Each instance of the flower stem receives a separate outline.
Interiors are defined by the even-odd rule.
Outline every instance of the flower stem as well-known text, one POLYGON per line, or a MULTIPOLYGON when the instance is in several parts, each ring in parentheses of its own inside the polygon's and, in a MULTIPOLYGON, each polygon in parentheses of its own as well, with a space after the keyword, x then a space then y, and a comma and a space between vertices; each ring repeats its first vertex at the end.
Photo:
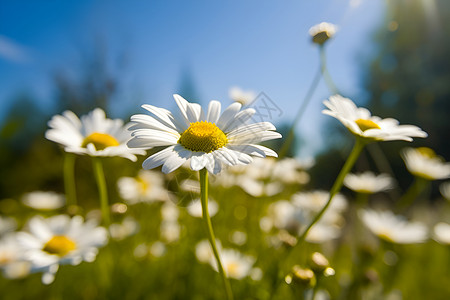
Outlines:
POLYGON ((319 47, 320 51, 321 69, 321 72, 323 75, 325 82, 327 85, 329 89, 332 94, 338 94, 339 92, 330 75, 327 68, 326 59, 325 47, 323 45, 319 47))
POLYGON ((363 139, 357 138, 354 146, 347 160, 341 170, 339 174, 330 191, 329 199, 323 208, 319 212, 312 221, 307 227, 299 238, 297 244, 294 248, 298 248, 300 244, 304 241, 307 235, 310 230, 320 219, 330 205, 334 196, 339 192, 343 184, 344 178, 348 174, 358 158, 366 143, 363 139))
POLYGON ((64 171, 64 185, 66 197, 67 205, 67 207, 78 204, 77 203, 76 196, 75 179, 74 172, 75 160, 76 156, 72 153, 67 153, 66 151, 64 158, 63 173, 64 171))
POLYGON ((199 171, 200 175, 201 200, 202 208, 202 213, 203 217, 208 233, 208 238, 214 254, 217 264, 220 275, 221 275, 225 290, 227 299, 232 300, 233 296, 230 284, 226 276, 224 269, 222 265, 217 247, 215 242, 215 238, 208 209, 208 173, 205 168, 199 171))
POLYGON ((110 216, 107 191, 105 178, 102 163, 99 157, 92 157, 93 161, 94 172, 99 192, 103 224, 108 227, 109 227, 110 223, 110 216))
POLYGON ((401 210, 406 208, 411 205, 414 201, 425 189, 428 185, 429 181, 425 179, 419 177, 415 177, 413 184, 410 186, 406 193, 402 196, 398 202, 398 208, 401 210))
POLYGON ((281 160, 287 153, 289 149, 294 138, 295 127, 299 122, 312 98, 313 93, 316 89, 321 78, 323 68, 320 66, 313 80, 303 101, 301 106, 298 111, 291 126, 290 126, 288 134, 284 143, 278 154, 278 156, 281 160))

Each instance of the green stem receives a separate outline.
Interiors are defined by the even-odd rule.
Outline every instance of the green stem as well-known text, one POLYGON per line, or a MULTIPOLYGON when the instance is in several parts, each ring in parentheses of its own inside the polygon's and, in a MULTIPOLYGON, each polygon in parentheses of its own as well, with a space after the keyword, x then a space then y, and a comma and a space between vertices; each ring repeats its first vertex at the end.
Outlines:
POLYGON ((203 217, 208 233, 208 238, 214 254, 217 264, 219 273, 220 273, 224 286, 226 294, 226 298, 229 300, 233 300, 233 296, 230 284, 227 278, 222 264, 220 258, 218 250, 215 242, 215 238, 208 209, 208 173, 205 168, 199 171, 200 175, 201 200, 202 208, 202 213, 203 217))
POLYGON ((290 126, 288 134, 284 143, 282 147, 279 152, 278 156, 281 160, 287 153, 289 149, 294 138, 295 127, 299 122, 311 100, 314 93, 320 81, 323 69, 321 65, 313 80, 303 101, 301 106, 298 111, 291 126, 290 126))
POLYGON ((411 205, 418 196, 424 191, 427 186, 429 182, 425 179, 419 177, 415 177, 415 179, 413 183, 409 188, 405 194, 401 197, 398 203, 398 208, 401 210, 406 208, 411 205))
POLYGON ((66 151, 64 158, 63 173, 64 171, 64 185, 66 197, 67 205, 67 207, 78 204, 77 203, 76 196, 75 179, 74 172, 75 160, 76 156, 72 153, 67 153, 66 151))
POLYGON ((320 51, 321 69, 325 81, 328 87, 332 94, 338 94, 339 92, 330 75, 327 68, 326 59, 325 47, 323 45, 319 47, 320 51))
POLYGON ((357 138, 354 146, 351 153, 340 172, 330 191, 329 199, 325 205, 321 210, 315 217, 313 220, 307 227, 299 238, 297 244, 294 248, 298 248, 302 244, 311 228, 317 223, 330 205, 334 196, 339 192, 343 184, 343 181, 346 175, 348 174, 358 158, 366 143, 363 139, 357 138))
POLYGON ((110 210, 108 202, 108 198, 105 178, 102 163, 100 158, 96 157, 92 157, 93 161, 94 172, 99 192, 103 224, 108 227, 109 227, 110 223, 110 210))

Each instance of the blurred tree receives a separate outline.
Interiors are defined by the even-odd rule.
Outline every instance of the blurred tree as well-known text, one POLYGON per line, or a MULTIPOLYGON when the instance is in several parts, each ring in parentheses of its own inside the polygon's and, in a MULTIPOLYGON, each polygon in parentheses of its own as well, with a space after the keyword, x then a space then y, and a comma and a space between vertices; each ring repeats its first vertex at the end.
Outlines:
MULTIPOLYGON (((450 160, 450 141, 448 134, 450 130, 448 119, 450 115, 450 61, 447 56, 450 51, 450 0, 391 0, 386 3, 386 18, 374 36, 374 45, 367 45, 375 48, 375 58, 368 64, 362 63, 362 81, 368 95, 368 104, 361 103, 360 99, 353 99, 358 104, 369 108, 373 114, 383 117, 392 117, 404 124, 414 124, 425 130, 430 136, 426 139, 417 139, 411 144, 400 142, 379 143, 386 158, 390 165, 402 187, 406 187, 412 180, 399 156, 399 152, 403 147, 425 145, 433 149, 447 160, 450 160)), ((317 184, 322 187, 324 183, 329 187, 334 180, 330 174, 338 174, 334 167, 341 168, 343 161, 339 154, 344 145, 349 142, 348 133, 335 135, 327 150, 320 154, 317 159, 317 166, 313 171, 312 177, 318 180, 317 184), (336 143, 336 136, 343 137, 336 143)), ((369 153, 366 157, 374 170, 389 171, 378 164, 379 152, 369 148, 369 153)))
MULTIPOLYGON (((430 136, 426 139, 417 139, 413 146, 424 145, 433 149, 447 160, 450 160, 450 123, 447 119, 450 115, 450 61, 447 56, 450 51, 450 2, 446 0, 436 0, 432 1, 420 0, 395 0, 387 2, 387 10, 386 19, 383 25, 376 34, 376 41, 378 45, 378 55, 372 62, 364 78, 364 85, 369 94, 369 107, 374 114, 387 117, 391 116, 407 124, 415 124, 424 129, 430 136)), ((401 184, 406 184, 403 176, 406 172, 402 161, 398 159, 398 153, 401 148, 409 146, 402 143, 383 143, 382 147, 398 176, 401 184)))

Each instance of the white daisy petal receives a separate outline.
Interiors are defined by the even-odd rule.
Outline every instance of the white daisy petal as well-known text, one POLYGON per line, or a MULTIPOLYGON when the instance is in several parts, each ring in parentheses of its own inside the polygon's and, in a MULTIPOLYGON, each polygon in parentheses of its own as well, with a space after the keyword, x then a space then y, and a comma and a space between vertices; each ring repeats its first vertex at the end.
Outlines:
POLYGON ((171 146, 154 154, 149 157, 143 162, 142 167, 145 169, 152 169, 157 167, 163 164, 167 158, 168 159, 171 155, 174 155, 173 150, 175 146, 171 146))
POLYGON ((216 123, 218 122, 220 116, 221 108, 221 103, 217 101, 214 100, 209 103, 206 119, 207 122, 216 123))
POLYGON ((217 126, 222 129, 223 132, 228 132, 228 128, 227 127, 233 120, 236 114, 238 113, 242 106, 239 102, 235 102, 229 106, 222 114, 217 122, 217 126))

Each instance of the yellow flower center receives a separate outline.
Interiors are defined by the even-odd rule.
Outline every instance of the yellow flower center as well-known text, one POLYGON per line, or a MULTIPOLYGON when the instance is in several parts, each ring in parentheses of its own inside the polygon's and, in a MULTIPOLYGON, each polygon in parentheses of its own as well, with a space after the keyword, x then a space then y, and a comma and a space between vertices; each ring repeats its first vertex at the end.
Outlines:
POLYGON ((108 147, 115 146, 119 146, 120 144, 114 137, 108 134, 94 132, 88 136, 83 140, 82 147, 86 148, 88 144, 93 143, 96 149, 97 150, 102 150, 108 147))
POLYGON ((420 147, 416 149, 421 155, 428 158, 432 158, 436 157, 436 153, 431 149, 427 147, 420 147))
POLYGON ((379 238, 392 243, 396 243, 395 242, 392 237, 390 233, 391 232, 385 231, 381 231, 383 232, 379 232, 377 235, 379 238))
POLYGON ((150 189, 151 185, 148 181, 138 176, 136 179, 137 182, 140 188, 140 191, 141 195, 145 195, 146 192, 150 189))
POLYGON ((365 131, 369 129, 380 129, 379 125, 378 125, 374 122, 370 120, 363 119, 359 119, 354 122, 359 126, 359 128, 363 131, 365 131))
POLYGON ((226 265, 227 272, 229 276, 234 277, 238 276, 239 264, 235 262, 233 262, 226 265))
POLYGON ((64 256, 70 252, 76 249, 76 243, 70 239, 65 236, 61 235, 55 235, 44 245, 43 250, 51 254, 55 254, 59 256, 64 256))
POLYGON ((202 152, 209 153, 219 149, 227 144, 227 138, 225 134, 213 123, 208 122, 204 121, 199 122, 191 123, 188 129, 184 131, 178 141, 183 147, 189 150, 197 152, 202 152))

